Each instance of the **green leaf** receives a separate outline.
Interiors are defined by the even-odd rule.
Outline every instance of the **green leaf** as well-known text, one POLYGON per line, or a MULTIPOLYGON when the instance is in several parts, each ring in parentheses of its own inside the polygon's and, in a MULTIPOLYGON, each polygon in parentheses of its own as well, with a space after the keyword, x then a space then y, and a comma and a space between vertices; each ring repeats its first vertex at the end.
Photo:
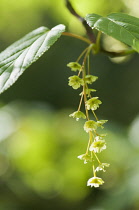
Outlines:
POLYGON ((107 16, 108 17, 103 17, 99 15, 95 14, 90 14, 86 16, 86 20, 90 27, 94 28, 116 39, 128 45, 138 52, 139 52, 139 18, 134 17, 126 14, 118 13, 114 13, 107 16))
POLYGON ((45 27, 41 27, 35 30, 28 34, 18 41, 13 44, 0 54, 0 93, 4 92, 4 91, 12 85, 19 77, 30 65, 41 57, 57 40, 65 30, 65 26, 61 24, 60 24, 50 30, 49 29, 45 27))

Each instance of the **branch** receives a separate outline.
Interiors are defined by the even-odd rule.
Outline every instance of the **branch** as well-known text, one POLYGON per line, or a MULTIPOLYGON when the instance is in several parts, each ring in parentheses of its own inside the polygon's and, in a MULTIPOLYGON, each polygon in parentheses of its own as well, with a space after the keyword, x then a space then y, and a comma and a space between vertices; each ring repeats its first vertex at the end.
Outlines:
POLYGON ((82 17, 75 11, 73 7, 69 1, 70 0, 65 0, 66 4, 66 6, 72 15, 74 15, 77 19, 78 17, 78 19, 82 24, 84 27, 86 31, 87 35, 89 38, 90 39, 91 43, 95 43, 96 41, 94 34, 91 27, 87 24, 86 20, 82 17))
POLYGON ((74 37, 75 38, 83 41, 89 44, 93 43, 88 39, 79 35, 67 32, 63 32, 62 34, 66 36, 74 37))

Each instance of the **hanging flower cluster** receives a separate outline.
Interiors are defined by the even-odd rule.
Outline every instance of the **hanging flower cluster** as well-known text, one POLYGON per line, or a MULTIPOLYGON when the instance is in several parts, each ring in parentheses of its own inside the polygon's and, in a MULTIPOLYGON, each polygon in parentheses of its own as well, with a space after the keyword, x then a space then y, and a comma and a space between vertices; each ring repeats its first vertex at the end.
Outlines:
POLYGON ((91 50, 91 46, 89 46, 79 57, 76 62, 70 62, 67 66, 72 69, 71 70, 71 71, 78 72, 78 75, 74 75, 69 77, 69 87, 70 85, 73 89, 77 89, 81 87, 82 87, 83 91, 80 94, 81 97, 77 111, 76 111, 69 115, 69 116, 74 118, 78 121, 81 118, 86 119, 86 121, 84 125, 84 129, 89 135, 88 145, 85 154, 79 155, 78 157, 79 159, 84 161, 84 164, 87 164, 88 162, 92 163, 93 173, 93 177, 88 180, 87 185, 88 186, 94 187, 98 187, 104 183, 104 181, 95 174, 100 171, 101 171, 105 172, 105 168, 110 166, 109 165, 108 163, 103 163, 99 160, 98 155, 100 153, 104 150, 106 149, 106 143, 105 138, 106 134, 99 134, 97 130, 100 126, 100 128, 104 128, 103 125, 108 121, 106 120, 98 120, 97 116, 96 116, 95 112, 99 107, 102 103, 99 99, 98 97, 92 97, 92 93, 96 91, 95 89, 91 89, 87 86, 94 84, 93 83, 99 78, 90 74, 89 65, 89 61, 86 65, 87 61, 87 59, 89 60, 89 54, 91 50), (84 113, 80 110, 82 104, 84 100, 85 113, 84 113), (82 65, 80 63, 79 65, 79 61, 83 55, 84 54, 85 54, 82 65), (93 112, 94 120, 90 119, 89 112, 93 112))

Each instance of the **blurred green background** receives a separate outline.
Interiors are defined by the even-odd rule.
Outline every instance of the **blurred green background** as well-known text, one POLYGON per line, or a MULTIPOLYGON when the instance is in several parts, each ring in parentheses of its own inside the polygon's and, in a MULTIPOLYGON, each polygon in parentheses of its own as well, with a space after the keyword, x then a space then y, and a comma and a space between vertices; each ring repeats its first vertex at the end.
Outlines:
MULTIPOLYGON (((72 38, 62 36, 54 46, 39 60, 31 66, 11 88, 1 95, 0 106, 0 210, 47 210, 51 209, 70 210, 139 210, 139 204, 139 99, 139 56, 136 54, 128 59, 122 58, 122 60, 113 60, 101 54, 92 57, 91 62, 93 74, 100 78, 94 85, 97 90, 97 94, 104 103, 97 112, 99 118, 109 120, 105 129, 108 134, 107 139, 107 144, 108 148, 101 156, 104 162, 112 164, 105 174, 100 174, 106 182, 100 189, 94 189, 86 186, 87 180, 93 175, 89 164, 85 165, 76 157, 84 152, 87 144, 88 136, 83 130, 83 121, 76 122, 68 117, 70 113, 77 109, 79 98, 78 91, 74 91, 68 85, 68 77, 72 74, 66 66, 67 62, 74 61, 86 46, 86 44, 72 38)), ((80 22, 67 11, 63 0, 18 0, 0 0, 0 50, 2 51, 9 45, 27 33, 43 25, 51 28, 60 23, 66 24, 68 31, 85 36, 85 32, 80 22)), ((111 0, 70 0, 78 12, 83 16, 89 13, 97 13, 103 15, 114 12, 124 12, 139 17, 139 0, 119 0, 115 1, 111 0)), ((103 37, 103 44, 109 49, 121 49, 125 47, 118 42, 113 41, 108 37, 103 37)))

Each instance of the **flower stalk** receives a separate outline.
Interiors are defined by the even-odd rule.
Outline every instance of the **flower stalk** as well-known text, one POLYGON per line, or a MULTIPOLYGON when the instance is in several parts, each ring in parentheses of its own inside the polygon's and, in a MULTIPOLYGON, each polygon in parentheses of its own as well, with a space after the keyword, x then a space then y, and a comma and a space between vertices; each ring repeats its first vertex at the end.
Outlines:
POLYGON ((103 128, 103 125, 108 121, 106 120, 99 120, 95 112, 99 107, 102 103, 98 98, 98 97, 93 94, 96 90, 94 89, 90 89, 89 86, 94 84, 93 83, 99 78, 95 76, 90 74, 90 66, 88 62, 86 61, 89 61, 90 52, 91 52, 94 45, 95 44, 90 44, 89 47, 84 50, 76 61, 77 62, 70 62, 67 66, 72 69, 70 70, 76 72, 78 71, 79 73, 70 77, 69 78, 69 86, 70 86, 74 89, 82 88, 81 96, 79 104, 77 111, 76 111, 69 115, 71 117, 76 118, 77 122, 81 117, 87 121, 84 124, 84 130, 88 133, 89 137, 87 148, 85 154, 79 155, 78 157, 79 159, 84 161, 84 164, 88 163, 92 163, 93 171, 93 177, 88 180, 87 185, 88 186, 94 187, 98 187, 104 183, 104 182, 101 178, 97 177, 97 173, 100 171, 106 172, 105 171, 104 167, 108 167, 110 165, 107 163, 101 163, 101 162, 98 156, 102 151, 106 149, 106 142, 104 138, 106 136, 97 132, 98 128, 103 128), (81 111, 82 104, 84 104, 84 112, 81 111), (91 112, 92 112, 94 117, 91 120, 90 113, 91 112), (81 71, 83 73, 80 75, 81 71), (79 61, 82 59, 82 62, 79 61), (96 164, 96 169, 95 167, 96 164))

